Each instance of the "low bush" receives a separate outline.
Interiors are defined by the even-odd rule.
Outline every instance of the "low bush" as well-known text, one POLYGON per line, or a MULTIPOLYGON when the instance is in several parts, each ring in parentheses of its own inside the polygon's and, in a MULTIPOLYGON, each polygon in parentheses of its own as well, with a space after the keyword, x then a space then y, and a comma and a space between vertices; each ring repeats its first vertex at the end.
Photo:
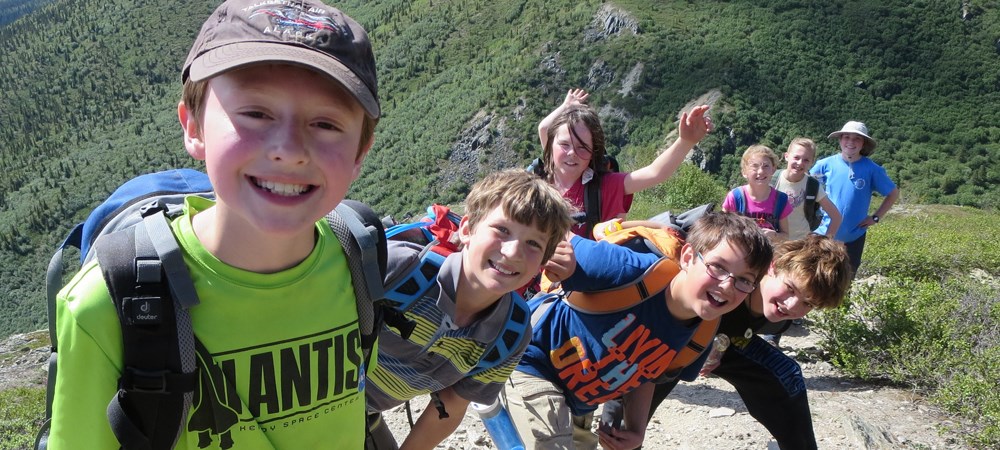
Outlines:
POLYGON ((831 356, 832 362, 854 377, 883 380, 914 388, 950 412, 967 418, 972 427, 961 430, 971 446, 996 449, 1000 444, 1000 371, 1000 282, 998 278, 1000 252, 995 241, 984 237, 1000 235, 995 216, 966 208, 935 207, 931 210, 892 216, 870 232, 860 273, 843 307, 815 315, 816 328, 826 336, 823 345, 831 356))
POLYGON ((0 449, 25 449, 33 447, 35 436, 41 424, 45 409, 45 397, 46 393, 44 388, 15 388, 7 390, 0 391, 0 449))
POLYGON ((634 204, 629 214, 629 218, 635 219, 652 217, 664 211, 679 213, 696 206, 708 203, 714 203, 717 210, 721 210, 721 204, 726 192, 725 188, 696 166, 685 162, 672 177, 665 182, 636 194, 634 204))

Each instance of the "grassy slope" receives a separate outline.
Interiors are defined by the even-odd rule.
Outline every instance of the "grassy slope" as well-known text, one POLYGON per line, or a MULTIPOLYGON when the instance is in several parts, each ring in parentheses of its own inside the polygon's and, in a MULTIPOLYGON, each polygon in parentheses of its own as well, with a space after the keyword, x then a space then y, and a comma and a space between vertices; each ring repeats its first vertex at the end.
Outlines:
MULTIPOLYGON (((1000 31, 997 8, 981 7, 973 20, 963 22, 953 7, 930 1, 838 1, 822 3, 790 0, 613 2, 638 23, 639 35, 626 32, 609 39, 585 42, 601 2, 392 0, 369 2, 355 0, 340 5, 368 27, 376 48, 385 115, 377 131, 376 145, 351 195, 399 217, 416 212, 432 201, 457 201, 469 183, 444 186, 442 172, 457 155, 455 143, 476 117, 493 115, 487 131, 496 137, 474 151, 472 173, 494 170, 495 161, 525 161, 539 152, 534 126, 570 87, 583 86, 592 91, 592 103, 603 111, 609 141, 627 170, 650 160, 671 129, 677 111, 687 102, 714 88, 725 95, 713 114, 721 130, 702 141, 706 165, 717 174, 695 179, 702 186, 665 186, 639 195, 636 207, 644 211, 681 207, 692 190, 715 191, 736 183, 734 154, 757 140, 780 150, 791 137, 801 134, 816 137, 824 154, 835 150, 823 137, 850 117, 867 121, 881 144, 875 157, 903 187, 904 202, 998 202, 1000 130, 991 119, 1000 116, 1000 68, 993 40, 1000 31), (623 78, 641 64, 642 70, 632 94, 621 95, 623 78)), ((0 115, 0 261, 0 334, 40 328, 45 319, 39 279, 52 248, 68 228, 117 185, 135 173, 192 164, 180 148, 173 110, 177 98, 176 73, 199 23, 215 1, 179 8, 175 3, 138 0, 61 0, 0 31, 0 115)))

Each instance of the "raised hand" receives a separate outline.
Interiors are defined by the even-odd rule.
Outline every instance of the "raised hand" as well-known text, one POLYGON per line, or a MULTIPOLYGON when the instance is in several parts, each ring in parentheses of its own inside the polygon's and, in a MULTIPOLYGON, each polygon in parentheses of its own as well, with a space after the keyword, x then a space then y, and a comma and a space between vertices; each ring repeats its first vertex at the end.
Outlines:
POLYGON ((567 106, 575 104, 584 104, 589 95, 585 90, 581 89, 570 89, 567 94, 565 100, 564 98, 563 106, 567 106))
POLYGON ((710 106, 706 105, 701 105, 693 108, 691 111, 683 113, 680 120, 678 131, 680 139, 689 142, 698 142, 708 133, 712 131, 714 127, 710 116, 707 115, 710 106))

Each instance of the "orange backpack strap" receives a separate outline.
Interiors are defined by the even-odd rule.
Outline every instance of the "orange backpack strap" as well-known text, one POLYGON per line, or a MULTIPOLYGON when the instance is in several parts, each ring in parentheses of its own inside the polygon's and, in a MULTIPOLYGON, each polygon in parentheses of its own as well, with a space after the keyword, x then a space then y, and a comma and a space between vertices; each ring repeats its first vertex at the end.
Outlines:
POLYGON ((698 327, 686 346, 677 354, 668 366, 666 373, 678 372, 697 360, 700 355, 708 348, 717 333, 721 318, 708 321, 702 320, 698 327))
MULTIPOLYGON (((654 246, 661 256, 664 256, 674 261, 679 261, 681 250, 685 242, 681 236, 673 229, 664 228, 630 227, 609 234, 602 240, 615 244, 621 244, 634 239, 643 239, 654 246)), ((554 292, 560 287, 558 283, 554 283, 547 278, 543 272, 540 281, 540 292, 554 292)), ((617 302, 626 306, 637 303, 644 297, 640 297, 637 301, 633 296, 617 302)), ((649 269, 640 279, 645 279, 653 269, 649 269)), ((608 291, 613 297, 619 289, 608 291)), ((648 293, 655 293, 659 290, 649 290, 648 293)), ((606 311, 609 309, 603 308, 598 311, 606 311)), ((672 278, 672 273, 666 283, 672 278)))
POLYGON ((680 268, 674 260, 662 258, 648 268, 644 274, 630 284, 607 290, 586 292, 571 292, 566 296, 566 300, 575 307, 584 311, 594 313, 605 313, 623 310, 637 304, 653 295, 666 289, 673 278, 679 272, 680 268))

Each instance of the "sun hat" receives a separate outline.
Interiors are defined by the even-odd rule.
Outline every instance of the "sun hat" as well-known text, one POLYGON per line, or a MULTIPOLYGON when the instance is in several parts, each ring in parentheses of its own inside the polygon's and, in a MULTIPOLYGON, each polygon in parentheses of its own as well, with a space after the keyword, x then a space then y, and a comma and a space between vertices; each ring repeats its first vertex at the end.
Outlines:
POLYGON ((371 118, 378 118, 380 114, 374 54, 367 34, 362 26, 339 10, 314 0, 285 1, 229 0, 218 7, 203 25, 187 57, 182 73, 182 81, 201 81, 235 68, 262 62, 275 62, 302 65, 329 76, 344 86, 359 102, 371 118))
POLYGON ((861 136, 864 138, 865 142, 861 152, 862 155, 867 156, 871 154, 877 145, 876 139, 870 138, 868 128, 864 123, 857 121, 848 121, 842 128, 841 130, 831 133, 827 138, 838 138, 844 134, 856 134, 861 136))

